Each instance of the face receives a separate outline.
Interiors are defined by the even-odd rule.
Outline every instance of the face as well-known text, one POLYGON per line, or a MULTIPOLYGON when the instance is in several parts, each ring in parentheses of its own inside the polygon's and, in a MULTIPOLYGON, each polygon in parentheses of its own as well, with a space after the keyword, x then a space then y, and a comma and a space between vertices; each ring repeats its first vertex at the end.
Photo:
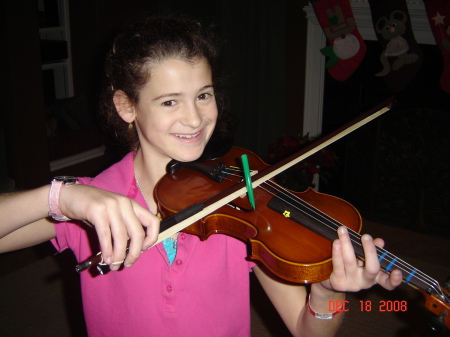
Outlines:
POLYGON ((150 79, 139 94, 139 101, 135 108, 135 121, 140 141, 140 147, 146 157, 152 160, 159 160, 166 163, 172 159, 180 161, 192 161, 197 159, 202 153, 215 127, 218 112, 212 84, 212 76, 210 67, 204 59, 191 63, 177 59, 168 59, 151 68, 150 79))

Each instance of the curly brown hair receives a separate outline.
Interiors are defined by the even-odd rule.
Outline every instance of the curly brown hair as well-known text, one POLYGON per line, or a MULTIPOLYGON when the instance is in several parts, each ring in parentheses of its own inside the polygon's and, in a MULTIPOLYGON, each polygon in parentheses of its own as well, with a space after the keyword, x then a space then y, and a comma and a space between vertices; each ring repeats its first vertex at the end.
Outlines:
POLYGON ((140 90, 150 79, 152 66, 170 58, 178 58, 192 63, 200 59, 205 59, 211 67, 216 100, 220 112, 223 100, 219 72, 219 40, 210 27, 204 27, 196 21, 185 18, 171 16, 169 17, 149 17, 138 21, 126 27, 122 33, 116 37, 112 47, 107 56, 106 63, 106 78, 107 82, 103 91, 101 102, 100 112, 106 120, 107 126, 114 134, 122 145, 126 145, 129 150, 136 150, 139 145, 139 141, 136 129, 124 121, 118 114, 113 102, 114 93, 118 90, 123 90, 134 105, 138 103, 140 90))

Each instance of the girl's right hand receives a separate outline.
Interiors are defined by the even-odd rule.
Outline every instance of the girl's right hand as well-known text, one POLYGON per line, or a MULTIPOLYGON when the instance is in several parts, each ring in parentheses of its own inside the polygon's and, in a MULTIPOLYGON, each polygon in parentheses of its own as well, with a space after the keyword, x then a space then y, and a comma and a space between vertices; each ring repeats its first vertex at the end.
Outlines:
POLYGON ((65 185, 61 190, 60 197, 60 207, 63 214, 72 219, 86 220, 95 227, 98 237, 104 262, 110 265, 111 270, 118 270, 123 259, 125 267, 131 267, 143 251, 149 248, 157 241, 159 230, 159 219, 149 211, 130 198, 87 185, 65 185), (128 254, 125 252, 130 239, 128 254))

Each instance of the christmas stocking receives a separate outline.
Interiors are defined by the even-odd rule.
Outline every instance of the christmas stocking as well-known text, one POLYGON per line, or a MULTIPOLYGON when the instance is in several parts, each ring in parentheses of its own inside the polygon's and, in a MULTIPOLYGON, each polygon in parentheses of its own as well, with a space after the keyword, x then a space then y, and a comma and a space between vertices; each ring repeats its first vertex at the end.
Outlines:
POLYGON ((406 87, 412 80, 420 68, 423 58, 422 52, 414 37, 411 25, 409 14, 405 0, 369 0, 373 24, 378 39, 383 49, 380 58, 382 70, 374 76, 383 76, 386 84, 389 88, 395 91, 400 91, 406 87))
POLYGON ((429 0, 425 2, 424 1, 427 14, 434 37, 443 57, 444 63, 444 68, 440 80, 441 87, 445 92, 450 93, 450 1, 446 0, 429 0))
POLYGON ((350 77, 360 64, 364 57, 366 50, 366 46, 357 29, 349 0, 311 0, 316 16, 328 40, 329 45, 321 50, 322 54, 328 57, 326 67, 330 75, 337 80, 343 81, 350 77))

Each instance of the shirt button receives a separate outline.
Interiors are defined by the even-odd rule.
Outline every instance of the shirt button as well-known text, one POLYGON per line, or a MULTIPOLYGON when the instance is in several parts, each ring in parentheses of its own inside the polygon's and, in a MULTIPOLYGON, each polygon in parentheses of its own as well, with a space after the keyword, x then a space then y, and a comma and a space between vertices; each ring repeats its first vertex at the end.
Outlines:
POLYGON ((172 291, 172 287, 171 286, 167 286, 166 288, 167 292, 171 292, 172 291))
POLYGON ((176 259, 176 264, 179 265, 183 264, 182 263, 182 260, 178 259, 177 261, 176 259))
POLYGON ((183 232, 181 235, 180 233, 180 237, 183 241, 186 237, 184 233, 183 232))

